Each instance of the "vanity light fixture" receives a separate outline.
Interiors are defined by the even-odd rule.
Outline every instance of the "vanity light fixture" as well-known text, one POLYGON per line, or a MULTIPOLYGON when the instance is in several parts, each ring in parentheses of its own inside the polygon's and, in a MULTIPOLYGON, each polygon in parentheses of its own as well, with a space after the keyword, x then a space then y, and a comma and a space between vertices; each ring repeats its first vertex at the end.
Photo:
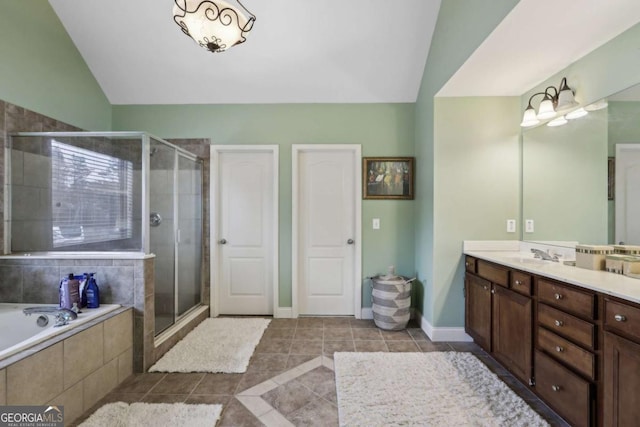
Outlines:
POLYGON ((246 41, 245 34, 252 30, 256 17, 247 10, 239 0, 234 0, 241 8, 234 6, 223 0, 174 0, 173 19, 181 28, 182 32, 193 39, 202 47, 211 52, 222 52, 231 47, 246 41))
POLYGON ((565 116, 560 116, 552 120, 547 123, 547 126, 551 127, 555 127, 564 125, 568 123, 567 118, 566 120, 565 116))
POLYGON ((581 107, 577 109, 570 112, 565 115, 566 119, 571 120, 579 118, 584 116, 588 114, 588 111, 581 107))
POLYGON ((595 111, 609 107, 608 106, 608 102, 606 98, 597 101, 591 104, 584 107, 585 110, 591 112, 591 111, 595 111))
POLYGON ((540 121, 552 118, 559 114, 563 114, 579 106, 575 100, 573 90, 569 87, 565 78, 563 78, 557 90, 555 86, 549 86, 542 92, 535 93, 529 98, 528 105, 524 113, 521 127, 529 127, 537 125, 540 121), (531 103, 535 96, 543 95, 543 98, 539 105, 537 114, 531 103))

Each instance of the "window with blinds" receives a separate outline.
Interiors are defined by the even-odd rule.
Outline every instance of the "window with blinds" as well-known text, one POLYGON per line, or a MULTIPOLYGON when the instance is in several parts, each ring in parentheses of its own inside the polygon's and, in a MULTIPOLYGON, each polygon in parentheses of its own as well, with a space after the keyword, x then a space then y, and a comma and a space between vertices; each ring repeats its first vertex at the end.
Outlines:
POLYGON ((132 238, 132 195, 133 167, 132 162, 52 140, 51 146, 52 168, 52 209, 53 247, 57 248, 66 246, 87 244, 132 238))

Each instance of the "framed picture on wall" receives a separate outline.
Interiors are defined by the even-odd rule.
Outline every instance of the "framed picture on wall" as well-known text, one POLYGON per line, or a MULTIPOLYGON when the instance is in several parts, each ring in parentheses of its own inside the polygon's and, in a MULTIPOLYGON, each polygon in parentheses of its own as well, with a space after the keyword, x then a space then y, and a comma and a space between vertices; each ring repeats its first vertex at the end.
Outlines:
POLYGON ((615 157, 608 157, 608 200, 614 200, 615 190, 615 157))
POLYGON ((414 157, 363 157, 363 199, 391 199, 410 200, 414 199, 414 157))

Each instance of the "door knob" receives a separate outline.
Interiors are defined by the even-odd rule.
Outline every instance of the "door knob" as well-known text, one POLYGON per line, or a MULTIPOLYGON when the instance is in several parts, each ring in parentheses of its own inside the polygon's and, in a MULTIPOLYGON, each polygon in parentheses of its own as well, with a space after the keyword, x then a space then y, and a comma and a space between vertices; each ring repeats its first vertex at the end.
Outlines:
POLYGON ((219 242, 218 243, 223 245, 227 243, 227 240, 223 238, 224 239, 219 240, 219 242))
POLYGON ((354 240, 353 239, 349 239, 348 238, 347 243, 351 245, 352 244, 354 244, 354 240))

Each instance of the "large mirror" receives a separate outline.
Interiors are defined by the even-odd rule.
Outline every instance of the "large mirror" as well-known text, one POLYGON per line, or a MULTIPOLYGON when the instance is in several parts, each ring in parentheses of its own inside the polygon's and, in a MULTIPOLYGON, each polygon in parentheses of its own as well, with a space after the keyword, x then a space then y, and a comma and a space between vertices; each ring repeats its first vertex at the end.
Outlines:
POLYGON ((640 152, 635 149, 640 147, 640 84, 608 97, 607 107, 594 111, 583 117, 569 121, 566 125, 555 127, 543 125, 523 130, 522 147, 522 208, 523 240, 542 242, 578 242, 584 244, 609 244, 620 243, 640 245, 640 164, 640 152), (524 226, 529 219, 534 231, 527 231, 524 226), (616 147, 620 153, 616 158, 616 147))

